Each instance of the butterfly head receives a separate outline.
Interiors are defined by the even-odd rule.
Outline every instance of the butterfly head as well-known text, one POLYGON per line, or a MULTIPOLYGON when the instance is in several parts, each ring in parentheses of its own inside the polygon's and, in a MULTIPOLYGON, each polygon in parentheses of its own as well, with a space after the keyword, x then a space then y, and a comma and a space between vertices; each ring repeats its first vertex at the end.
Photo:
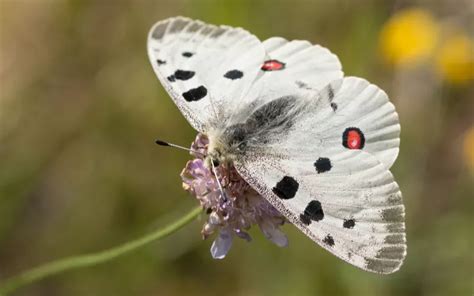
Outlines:
POLYGON ((248 133, 244 124, 237 124, 226 128, 214 130, 208 133, 209 141, 207 161, 206 162, 210 164, 211 160, 216 165, 224 163, 226 164, 230 164, 240 155, 244 152, 247 145, 247 137, 248 133))

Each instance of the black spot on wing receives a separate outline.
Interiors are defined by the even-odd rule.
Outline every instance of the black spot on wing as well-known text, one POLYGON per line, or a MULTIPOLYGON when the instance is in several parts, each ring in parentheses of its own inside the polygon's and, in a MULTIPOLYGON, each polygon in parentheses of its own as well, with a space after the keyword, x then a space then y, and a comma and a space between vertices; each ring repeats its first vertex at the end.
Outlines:
POLYGON ((343 227, 346 228, 350 229, 354 227, 355 225, 355 220, 353 219, 345 219, 343 223, 343 227))
POLYGON ((176 70, 174 74, 175 78, 179 80, 188 80, 194 77, 195 73, 194 71, 178 70, 176 70))
POLYGON ((183 56, 188 58, 193 56, 194 54, 195 53, 187 52, 183 52, 182 55, 183 56))
POLYGON ((335 244, 334 241, 333 237, 329 234, 323 239, 323 241, 324 243, 332 247, 335 244))
POLYGON ((304 214, 300 214, 300 220, 303 224, 308 225, 312 224, 311 223, 311 219, 307 216, 304 214))
POLYGON ((199 86, 199 87, 191 89, 187 91, 182 94, 185 100, 189 102, 196 101, 197 101, 203 98, 207 95, 207 89, 203 86, 199 86))
POLYGON ((338 106, 336 103, 332 102, 331 101, 330 105, 334 112, 337 110, 338 106))
POLYGON ((195 72, 193 71, 180 70, 176 70, 174 74, 167 77, 167 78, 170 82, 174 82, 177 80, 181 80, 183 81, 191 79, 195 74, 195 72))
POLYGON ((320 202, 316 200, 311 200, 308 204, 305 209, 303 214, 300 215, 300 219, 304 224, 308 225, 311 223, 311 219, 313 221, 319 221, 323 219, 324 217, 324 213, 320 202))
POLYGON ((332 166, 330 159, 325 157, 320 157, 314 164, 314 166, 318 174, 321 173, 323 173, 331 170, 332 166))
POLYGON ((224 77, 232 80, 239 79, 243 77, 243 72, 238 70, 231 70, 224 74, 224 77))
POLYGON ((299 183, 293 178, 289 176, 284 176, 276 185, 272 190, 274 194, 276 194, 279 198, 284 199, 289 199, 294 198, 299 187, 299 183))
POLYGON ((157 62, 158 66, 166 64, 166 61, 165 60, 157 59, 157 62))

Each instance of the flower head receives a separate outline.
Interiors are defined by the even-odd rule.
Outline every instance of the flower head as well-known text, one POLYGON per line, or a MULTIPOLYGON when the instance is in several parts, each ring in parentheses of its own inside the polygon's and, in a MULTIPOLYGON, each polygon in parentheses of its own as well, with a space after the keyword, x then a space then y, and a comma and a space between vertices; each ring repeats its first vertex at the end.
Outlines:
POLYGON ((207 153, 209 141, 205 135, 199 133, 191 146, 191 154, 196 157, 187 163, 181 174, 183 182, 183 188, 197 198, 209 215, 207 220, 201 232, 204 240, 215 232, 218 234, 211 247, 211 253, 214 258, 221 259, 225 257, 231 246, 234 237, 237 236, 250 242, 251 238, 247 231, 252 225, 257 224, 267 239, 282 247, 288 244, 287 236, 278 228, 287 221, 282 214, 277 210, 264 198, 260 195, 242 178, 232 164, 221 164, 215 168, 218 180, 216 178, 210 168, 205 165, 204 157, 207 153), (222 185, 225 196, 221 193, 218 181, 222 185))
POLYGON ((430 57, 436 45, 438 37, 438 25, 434 18, 429 11, 415 8, 405 10, 401 11, 394 15, 384 26, 380 34, 380 46, 381 52, 386 62, 398 66, 414 66, 430 57))
POLYGON ((466 132, 464 136, 463 147, 464 157, 468 167, 473 173, 474 171, 474 126, 473 126, 466 132))
POLYGON ((438 71, 447 82, 458 85, 469 84, 474 78, 474 40, 461 30, 460 29, 444 39, 436 56, 437 68, 438 71))

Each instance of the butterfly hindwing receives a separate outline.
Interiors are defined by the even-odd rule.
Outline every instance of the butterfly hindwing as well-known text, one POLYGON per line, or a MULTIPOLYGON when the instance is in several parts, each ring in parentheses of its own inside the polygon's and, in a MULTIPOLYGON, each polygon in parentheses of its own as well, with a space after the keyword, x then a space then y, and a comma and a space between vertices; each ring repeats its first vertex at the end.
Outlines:
POLYGON ((400 128, 398 116, 393 105, 384 91, 364 79, 356 77, 348 77, 331 82, 316 95, 311 91, 300 95, 309 98, 312 108, 307 103, 303 109, 307 111, 293 119, 295 123, 285 142, 297 149, 294 153, 303 154, 309 153, 316 147, 329 149, 333 147, 362 150, 371 154, 385 166, 388 170, 398 155, 400 139, 399 140, 400 128), (314 103, 312 97, 317 97, 314 103))
POLYGON ((396 271, 401 265, 406 253, 404 219, 404 211, 401 194, 392 176, 375 158, 364 152, 347 151, 333 157, 325 153, 325 157, 320 157, 314 160, 295 160, 272 165, 272 159, 260 158, 258 163, 243 163, 241 167, 237 166, 240 174, 264 196, 295 225, 308 236, 326 249, 348 262, 365 270, 380 273, 390 273, 396 271), (323 167, 332 166, 333 171, 327 171, 323 177, 314 165, 319 161, 323 167))
POLYGON ((240 160, 236 161, 236 167, 245 180, 255 188, 289 219, 294 224, 316 242, 339 257, 365 270, 381 273, 392 273, 400 267, 406 252, 404 224, 404 209, 399 188, 388 169, 398 152, 398 118, 386 95, 377 87, 362 79, 353 77, 334 82, 317 94, 304 93, 277 99, 253 111, 260 116, 250 115, 246 124, 255 125, 255 118, 268 117, 258 133, 250 133, 245 140, 247 146, 240 160), (278 110, 279 115, 273 114, 264 110, 278 110), (339 104, 335 111, 332 103, 339 104))

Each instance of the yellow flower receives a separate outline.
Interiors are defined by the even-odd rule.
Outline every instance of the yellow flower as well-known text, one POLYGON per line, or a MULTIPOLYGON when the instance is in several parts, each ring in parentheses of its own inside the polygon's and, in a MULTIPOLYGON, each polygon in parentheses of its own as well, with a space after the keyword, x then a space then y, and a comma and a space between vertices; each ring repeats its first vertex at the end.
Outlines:
POLYGON ((474 127, 471 127, 466 133, 464 137, 463 149, 465 160, 466 158, 467 165, 470 169, 474 171, 474 127))
POLYGON ((446 38, 441 45, 436 55, 436 62, 437 70, 446 81, 455 84, 465 84, 474 79, 474 41, 465 34, 461 32, 457 32, 446 38))
POLYGON ((438 37, 438 26, 431 14, 427 11, 420 9, 414 8, 402 11, 393 16, 384 26, 380 34, 380 48, 382 56, 388 63, 399 66, 413 66, 425 60, 431 56, 436 45, 438 37))

